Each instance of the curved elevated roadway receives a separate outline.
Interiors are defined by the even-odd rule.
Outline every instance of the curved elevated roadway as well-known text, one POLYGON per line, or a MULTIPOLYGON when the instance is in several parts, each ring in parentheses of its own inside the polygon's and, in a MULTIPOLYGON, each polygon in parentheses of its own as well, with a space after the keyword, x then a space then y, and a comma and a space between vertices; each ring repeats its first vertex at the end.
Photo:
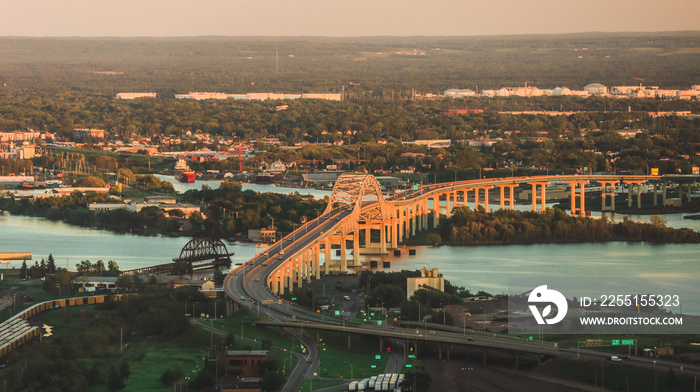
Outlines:
MULTIPOLYGON (((293 258, 317 242, 320 237, 336 230, 348 219, 354 218, 353 211, 376 209, 380 201, 364 200, 360 199, 355 206, 347 205, 337 208, 330 207, 319 217, 305 224, 231 272, 225 278, 224 286, 227 298, 241 306, 258 307, 260 314, 274 324, 294 328, 302 327, 334 330, 394 338, 415 340, 419 333, 381 328, 342 326, 339 322, 327 321, 323 322, 296 305, 280 301, 278 297, 270 291, 270 275, 284 265, 289 265, 293 258), (263 300, 272 304, 262 305, 263 300)), ((569 175, 565 176, 541 176, 480 179, 427 185, 395 194, 385 199, 393 208, 414 204, 427 198, 438 198, 442 194, 478 188, 505 185, 516 185, 562 181, 587 182, 591 180, 626 183, 630 185, 651 181, 662 183, 674 182, 697 183, 700 176, 569 175)), ((552 355, 571 355, 574 349, 574 355, 582 354, 578 349, 548 347, 501 337, 480 337, 477 342, 467 342, 462 334, 449 332, 437 332, 426 336, 418 336, 422 340, 438 341, 448 343, 471 344, 475 346, 552 355)), ((635 359, 627 363, 648 368, 653 365, 651 360, 635 359)), ((314 355, 310 364, 302 370, 307 376, 318 365, 314 355)), ((592 358, 603 359, 608 355, 584 350, 583 355, 592 358)), ((700 366, 684 366, 686 373, 700 374, 700 366)), ((440 205, 432 207, 434 211, 440 209, 440 205)), ((669 366, 678 366, 672 363, 663 363, 669 366)), ((313 342, 307 342, 307 346, 313 346, 313 342)), ((452 208, 448 201, 446 208, 452 208)))

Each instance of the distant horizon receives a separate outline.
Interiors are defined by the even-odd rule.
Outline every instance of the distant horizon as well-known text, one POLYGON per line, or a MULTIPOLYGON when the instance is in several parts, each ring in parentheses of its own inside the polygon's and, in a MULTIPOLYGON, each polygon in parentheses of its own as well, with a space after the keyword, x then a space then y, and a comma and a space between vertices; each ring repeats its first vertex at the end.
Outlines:
POLYGON ((496 2, 471 2, 452 0, 435 0, 430 3, 418 0, 338 0, 331 2, 323 0, 298 0, 294 2, 271 0, 200 0, 196 2, 189 0, 106 0, 72 0, 68 2, 49 0, 25 0, 5 3, 0 19, 0 36, 17 37, 196 37, 212 36, 231 37, 334 37, 494 36, 572 34, 587 32, 656 32, 693 31, 699 29, 700 0, 589 0, 585 2, 563 2, 559 0, 500 0, 496 2))
POLYGON ((215 39, 236 38, 246 39, 250 38, 275 39, 303 39, 307 38, 330 39, 351 39, 374 38, 424 38, 428 39, 433 38, 492 38, 515 37, 532 37, 545 36, 549 37, 564 36, 614 35, 638 35, 636 36, 669 34, 671 35, 694 34, 700 34, 700 29, 695 30, 620 31, 589 31, 558 33, 524 33, 520 34, 458 35, 366 35, 344 36, 304 35, 214 35, 194 35, 190 36, 184 35, 165 35, 159 36, 155 35, 133 36, 106 35, 102 36, 83 36, 79 35, 71 36, 42 36, 20 35, 0 35, 0 39, 11 38, 50 39, 186 39, 209 38, 215 39))

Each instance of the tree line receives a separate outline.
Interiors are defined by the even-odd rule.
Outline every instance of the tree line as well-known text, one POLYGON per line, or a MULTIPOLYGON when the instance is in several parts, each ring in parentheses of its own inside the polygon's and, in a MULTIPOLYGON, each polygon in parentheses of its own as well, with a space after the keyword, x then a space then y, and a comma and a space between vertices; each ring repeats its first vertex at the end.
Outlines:
POLYGON ((120 233, 130 233, 143 235, 198 236, 210 236, 220 238, 233 238, 247 235, 248 230, 271 226, 273 220, 276 228, 283 232, 290 232, 300 225, 303 220, 313 220, 326 209, 327 200, 317 200, 307 195, 294 194, 260 193, 250 190, 243 191, 240 182, 222 181, 218 189, 212 189, 205 185, 201 190, 190 190, 181 195, 181 201, 203 206, 202 213, 193 213, 187 218, 181 210, 164 211, 157 207, 144 207, 138 212, 122 209, 103 211, 90 210, 87 206, 92 203, 115 203, 107 194, 75 191, 68 195, 31 199, 0 198, 0 210, 6 210, 13 214, 41 217, 56 221, 62 221, 74 225, 108 230, 120 233), (183 229, 182 220, 188 222, 190 229, 183 229))
POLYGON ((610 222, 606 217, 596 219, 585 217, 572 217, 566 211, 556 208, 549 208, 542 212, 507 210, 499 210, 492 212, 486 212, 481 205, 476 211, 466 207, 455 208, 452 216, 446 220, 441 221, 439 229, 441 236, 453 245, 524 244, 546 242, 570 243, 577 242, 596 242, 619 241, 662 243, 700 243, 700 234, 690 229, 675 229, 666 227, 664 219, 652 219, 652 223, 641 223, 632 221, 626 218, 617 223, 610 222))
MULTIPOLYGON (((253 38, 225 37, 124 39, 120 38, 3 38, 0 55, 9 60, 4 64, 0 81, 6 85, 4 89, 64 97, 76 92, 88 95, 112 96, 118 92, 151 91, 166 96, 189 91, 255 92, 273 91, 290 93, 340 91, 343 85, 349 97, 371 96, 393 99, 410 97, 415 93, 436 92, 451 88, 491 89, 506 86, 536 85, 542 88, 553 88, 557 86, 581 87, 592 82, 614 85, 636 84, 635 78, 645 79, 645 83, 662 86, 684 85, 696 75, 697 52, 686 49, 700 46, 698 32, 667 32, 663 33, 598 33, 555 35, 493 37, 342 37, 253 38), (421 55, 404 55, 415 48, 421 55)), ((47 105, 61 106, 66 103, 48 101, 47 105)))

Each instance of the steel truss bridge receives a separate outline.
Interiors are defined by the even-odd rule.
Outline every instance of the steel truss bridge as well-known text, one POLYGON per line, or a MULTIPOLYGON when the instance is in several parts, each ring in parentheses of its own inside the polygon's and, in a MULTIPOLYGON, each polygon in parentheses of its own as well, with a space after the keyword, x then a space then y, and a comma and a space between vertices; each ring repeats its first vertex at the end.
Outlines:
MULTIPOLYGON (((635 203, 641 209, 642 184, 653 185, 653 205, 666 202, 668 189, 671 184, 679 186, 681 196, 690 200, 693 186, 697 186, 700 176, 575 175, 496 178, 435 184, 422 186, 387 197, 383 195, 375 178, 370 175, 342 175, 336 182, 327 208, 321 216, 305 224, 228 274, 224 282, 228 314, 238 306, 255 307, 271 320, 280 320, 277 324, 295 328, 317 328, 307 322, 316 323, 318 328, 333 329, 317 324, 331 325, 351 334, 355 330, 350 326, 339 326, 340 322, 321 321, 291 303, 281 303, 278 296, 313 279, 319 279, 322 270, 325 274, 343 272, 360 266, 359 254, 383 254, 398 247, 400 242, 431 226, 437 227, 442 216, 450 216, 453 208, 464 206, 489 208, 489 192, 499 192, 498 208, 514 209, 516 187, 524 187, 532 194, 532 211, 541 211, 545 209, 547 186, 564 183, 570 184, 572 215, 585 216, 585 188, 593 181, 600 184, 604 210, 615 211, 615 185, 626 186, 628 207, 635 203), (352 256, 347 258, 348 242, 353 249, 352 256), (288 321, 290 317, 303 323, 298 325, 288 321), (332 248, 338 253, 331 257, 332 248), (325 263, 320 264, 322 254, 325 263)), ((449 343, 472 344, 463 335, 445 332, 445 337, 436 338, 439 333, 428 336, 400 336, 412 341, 425 340, 449 343)), ((535 347, 514 347, 510 341, 504 346, 495 336, 493 341, 480 337, 476 345, 495 348, 503 346, 505 350, 544 353, 535 347)), ((378 337, 392 338, 391 329, 380 328, 364 331, 368 334, 378 337)), ((313 364, 302 363, 302 370, 308 376, 318 364, 314 360, 313 364)), ((588 353, 591 357, 599 360, 610 354, 588 353)), ((650 363, 629 363, 635 366, 653 368, 650 363)), ((567 355, 579 357, 578 351, 573 349, 567 355)), ((565 350, 559 349, 558 355, 564 355, 565 350)), ((313 352, 314 343, 307 343, 313 352)), ((693 368, 698 375, 700 369, 693 368)))
POLYGON ((242 267, 265 263, 267 273, 260 277, 272 294, 280 294, 313 278, 318 279, 322 271, 325 275, 334 272, 345 273, 350 268, 360 267, 359 255, 364 254, 385 254, 392 249, 397 249, 401 242, 430 226, 437 227, 442 216, 449 217, 454 207, 469 206, 475 209, 481 206, 487 210, 495 206, 489 204, 489 192, 499 192, 499 209, 513 209, 515 204, 515 188, 522 187, 531 192, 532 211, 542 212, 545 208, 547 185, 569 183, 571 199, 571 215, 585 217, 585 192, 591 181, 600 184, 604 211, 615 211, 615 186, 626 187, 628 206, 642 207, 642 185, 653 186, 653 205, 666 205, 670 184, 679 184, 681 197, 690 201, 693 183, 697 185, 700 175, 649 176, 645 175, 556 175, 525 177, 491 178, 426 185, 385 197, 376 179, 371 175, 344 174, 339 177, 333 189, 328 206, 321 216, 305 224, 248 262, 242 267), (352 257, 348 258, 348 243, 352 248, 352 257), (332 257, 333 248, 339 257, 332 257), (320 263, 322 253, 324 264, 320 263))
POLYGON ((173 258, 173 263, 164 264, 141 268, 123 271, 121 275, 178 275, 191 274, 193 270, 210 267, 225 266, 231 266, 231 261, 230 257, 235 253, 229 253, 224 243, 220 239, 205 238, 194 238, 182 248, 179 258, 173 258))

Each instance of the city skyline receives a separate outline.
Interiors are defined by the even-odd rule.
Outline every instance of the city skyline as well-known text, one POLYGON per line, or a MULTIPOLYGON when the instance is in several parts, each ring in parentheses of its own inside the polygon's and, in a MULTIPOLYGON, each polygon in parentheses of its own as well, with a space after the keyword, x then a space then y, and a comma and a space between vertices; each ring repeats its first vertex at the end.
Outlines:
POLYGON ((700 2, 693 0, 631 0, 575 2, 565 2, 550 0, 534 0, 527 2, 508 0, 492 3, 459 2, 447 0, 432 2, 390 0, 378 3, 365 0, 326 2, 315 0, 284 2, 265 0, 255 2, 212 0, 193 2, 185 0, 154 0, 143 2, 133 0, 96 2, 81 0, 58 2, 42 0, 7 3, 0 19, 0 36, 63 37, 95 37, 106 36, 129 37, 230 36, 322 36, 337 37, 360 36, 456 36, 554 34, 593 32, 653 32, 699 30, 697 17, 700 13, 700 2))

